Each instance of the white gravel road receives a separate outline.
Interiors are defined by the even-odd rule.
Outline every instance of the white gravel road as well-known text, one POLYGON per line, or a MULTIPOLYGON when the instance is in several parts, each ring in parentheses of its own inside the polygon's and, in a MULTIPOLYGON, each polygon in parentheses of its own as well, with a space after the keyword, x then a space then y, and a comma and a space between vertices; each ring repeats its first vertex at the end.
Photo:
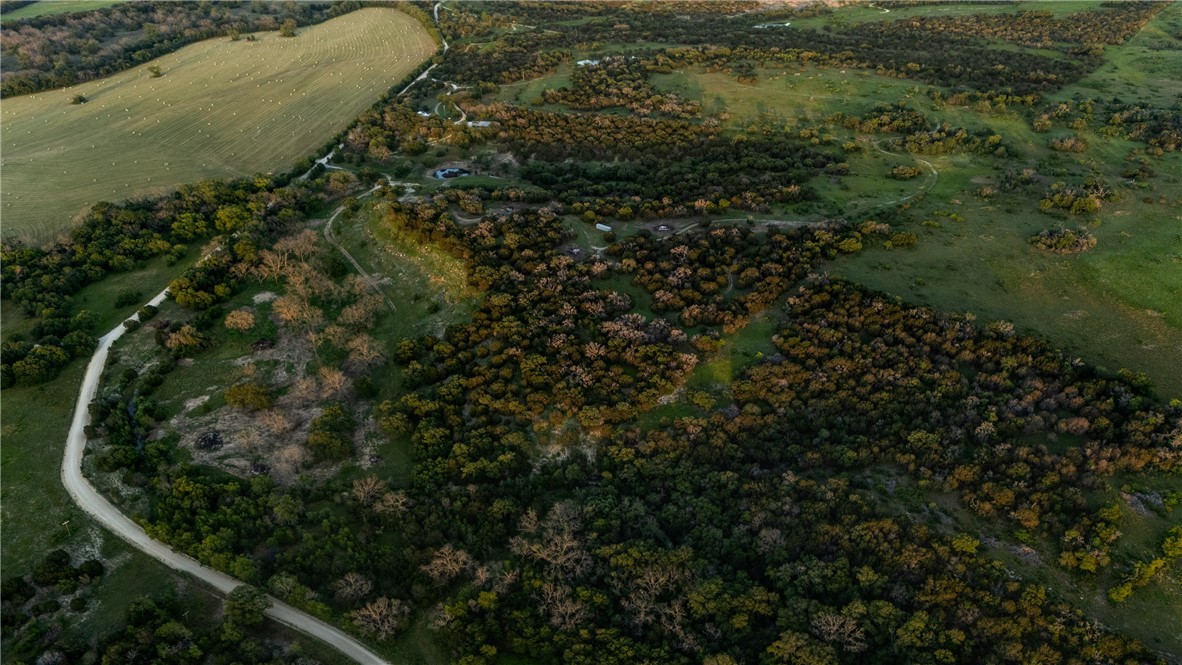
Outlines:
MULTIPOLYGON (((99 382, 111 346, 127 329, 121 324, 102 337, 88 365, 78 397, 68 436, 61 475, 63 483, 75 502, 98 522, 135 547, 175 570, 187 573, 204 581, 222 593, 227 593, 244 583, 223 573, 206 567, 189 557, 150 537, 140 526, 124 515, 95 489, 82 474, 81 464, 86 443, 84 428, 90 421, 89 404, 96 396, 99 382)), ((266 611, 267 616, 294 629, 323 641, 357 662, 366 665, 390 665, 358 641, 335 627, 277 600, 272 598, 272 607, 266 611)), ((159 305, 166 297, 164 290, 146 304, 159 305)))

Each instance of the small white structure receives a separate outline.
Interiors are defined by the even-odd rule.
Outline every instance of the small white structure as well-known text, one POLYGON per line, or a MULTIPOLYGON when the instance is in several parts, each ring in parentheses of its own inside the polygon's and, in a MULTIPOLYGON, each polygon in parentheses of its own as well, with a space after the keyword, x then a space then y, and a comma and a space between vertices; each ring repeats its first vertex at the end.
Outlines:
POLYGON ((595 228, 600 231, 606 233, 612 231, 612 227, 601 223, 596 223, 595 228))
POLYGON ((491 126, 493 122, 486 120, 482 120, 478 121, 467 121, 466 126, 476 128, 486 128, 491 126))
POLYGON ((599 59, 585 59, 583 60, 576 61, 576 65, 580 66, 597 65, 601 64, 599 59))
POLYGON ((427 112, 422 111, 418 111, 417 114, 422 117, 431 117, 431 114, 427 112))

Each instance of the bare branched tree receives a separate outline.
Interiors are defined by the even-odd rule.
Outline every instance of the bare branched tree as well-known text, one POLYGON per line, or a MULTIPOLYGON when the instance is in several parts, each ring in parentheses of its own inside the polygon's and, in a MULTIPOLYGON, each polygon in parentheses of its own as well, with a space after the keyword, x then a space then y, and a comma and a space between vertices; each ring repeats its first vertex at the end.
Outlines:
POLYGON ((384 597, 379 598, 350 613, 349 617, 362 632, 375 637, 381 641, 393 635, 404 625, 405 619, 409 613, 409 607, 401 600, 384 597))
POLYGON ((333 592, 339 599, 352 602, 363 598, 371 592, 373 586, 371 581, 367 578, 356 572, 349 572, 339 579, 333 585, 333 592))

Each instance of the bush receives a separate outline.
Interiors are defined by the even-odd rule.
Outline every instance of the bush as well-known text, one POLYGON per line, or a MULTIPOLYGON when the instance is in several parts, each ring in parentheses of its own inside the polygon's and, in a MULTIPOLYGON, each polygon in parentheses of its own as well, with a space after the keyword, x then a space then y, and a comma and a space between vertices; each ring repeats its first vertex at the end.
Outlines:
POLYGON ((1085 151, 1088 147, 1087 141, 1080 137, 1071 136, 1052 139, 1048 142, 1048 147, 1056 151, 1077 153, 1085 151))
POLYGON ((0 598, 5 605, 12 604, 21 606, 36 595, 36 590, 22 577, 18 576, 15 576, 4 579, 0 586, 0 598))
POLYGON ((902 165, 892 168, 888 174, 888 177, 897 180, 909 180, 919 176, 923 172, 920 168, 913 166, 905 166, 902 165))
POLYGON ((88 604, 87 600, 84 598, 76 596, 70 601, 69 608, 75 612, 81 612, 85 610, 88 604))
POLYGON ((142 299, 142 291, 135 289, 126 289, 119 292, 116 296, 114 303, 115 307, 123 307, 136 304, 142 299))
POLYGON ((225 397, 226 403, 235 408, 250 410, 259 410, 269 408, 272 404, 272 396, 268 387, 256 382, 249 382, 232 386, 225 391, 225 397))
POLYGON ((34 616, 55 612, 61 609, 61 603, 56 599, 51 598, 42 601, 35 604, 31 609, 34 616))
POLYGON ((1097 240, 1094 235, 1083 229, 1071 230, 1061 228, 1056 230, 1044 230, 1029 239, 1030 244, 1041 250, 1057 254, 1070 254, 1086 252, 1096 247, 1097 240))
POLYGON ((886 244, 887 247, 910 247, 915 245, 918 240, 917 234, 913 232, 897 232, 892 234, 886 244))
POLYGON ((307 442, 308 447, 318 461, 335 461, 347 458, 353 451, 352 441, 353 419, 341 405, 331 405, 325 409, 323 413, 313 421, 307 442))
POLYGON ((88 576, 92 579, 100 577, 105 573, 105 568, 103 563, 97 559, 88 559, 79 566, 79 574, 88 576))
POLYGON ((52 551, 39 563, 33 568, 32 579, 34 583, 40 586, 49 586, 54 585, 60 580, 74 572, 71 566, 71 558, 69 554, 60 548, 52 551))

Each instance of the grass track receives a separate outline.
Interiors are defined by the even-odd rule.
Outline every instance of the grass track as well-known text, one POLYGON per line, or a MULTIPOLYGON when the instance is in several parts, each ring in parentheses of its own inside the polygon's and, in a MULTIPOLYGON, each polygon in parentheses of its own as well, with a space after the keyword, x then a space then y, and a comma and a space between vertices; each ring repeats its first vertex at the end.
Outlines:
POLYGON ((126 72, 69 88, 3 101, 3 188, 0 212, 4 236, 42 241, 69 226, 75 214, 96 202, 162 193, 177 185, 211 177, 237 176, 286 168, 350 124, 357 115, 436 50, 434 41, 418 22, 398 10, 369 7, 303 30, 292 40, 274 33, 259 33, 257 42, 216 39, 195 44, 126 72), (89 103, 72 106, 68 100, 77 93, 87 96, 89 103), (159 64, 164 76, 151 79, 147 67, 159 64))

